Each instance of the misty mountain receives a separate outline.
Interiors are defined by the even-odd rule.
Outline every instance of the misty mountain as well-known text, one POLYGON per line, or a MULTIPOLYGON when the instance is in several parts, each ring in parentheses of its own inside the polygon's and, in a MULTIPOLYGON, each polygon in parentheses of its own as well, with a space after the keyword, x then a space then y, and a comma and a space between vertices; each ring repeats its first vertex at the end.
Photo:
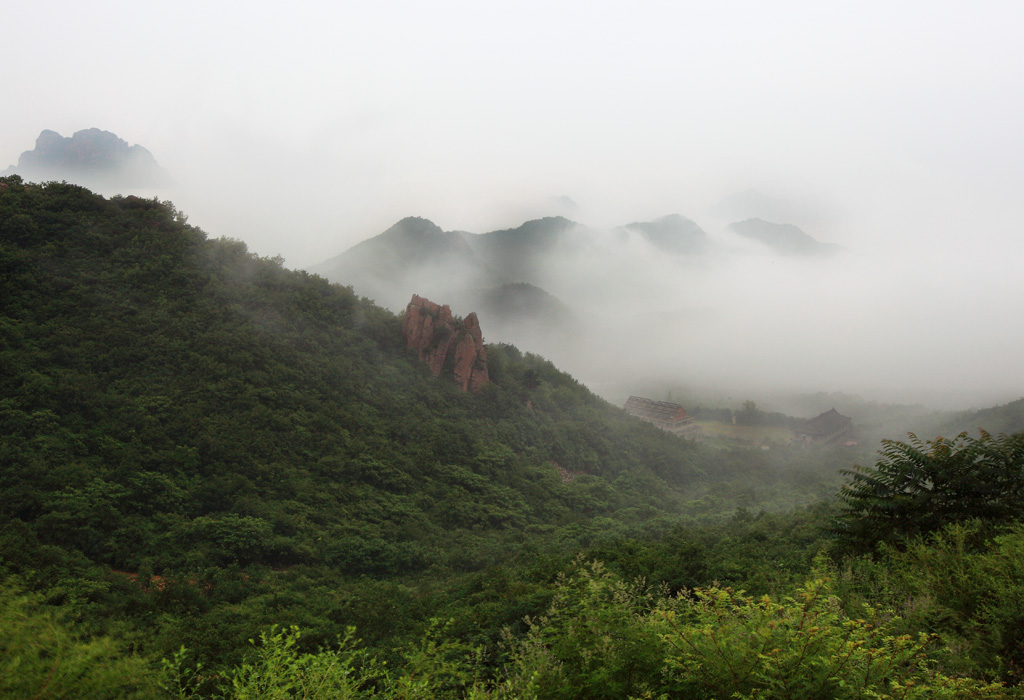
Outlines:
MULTIPOLYGON (((455 577, 501 565, 527 545, 527 557, 569 556, 584 542, 606 541, 689 509, 699 515, 730 514, 740 497, 750 503, 752 481, 768 495, 792 462, 765 469, 769 455, 706 450, 629 416, 541 357, 504 345, 487 346, 490 382, 475 394, 434 378, 409 347, 397 316, 316 275, 284 269, 279 259, 256 256, 237 240, 210 238, 169 205, 133 196, 106 199, 70 183, 27 184, 11 176, 0 183, 0 383, 0 555, 6 575, 22 575, 44 588, 71 582, 82 590, 117 590, 99 603, 103 619, 133 619, 151 642, 157 633, 215 658, 237 648, 273 618, 309 620, 303 609, 323 617, 328 640, 352 624, 379 642, 440 611, 457 592, 455 577), (388 580, 432 576, 438 587, 427 600, 388 580), (701 498, 712 485, 719 487, 712 502, 701 498), (284 595, 268 606, 267 590, 284 595), (188 606, 202 597, 202 615, 188 606)), ((490 298, 491 305, 564 319, 565 309, 539 289, 515 284, 490 298)), ((514 589, 509 611, 488 623, 499 629, 546 607, 543 599, 523 609, 524 595, 514 589)), ((452 242, 423 220, 406 222, 390 236, 398 242, 419 236, 452 242)), ((806 460, 792 475, 794 485, 832 478, 817 463, 806 460)))
POLYGON ((640 232, 650 243, 660 250, 667 252, 688 255, 706 252, 709 246, 709 238, 707 233, 697 224, 693 221, 674 213, 651 222, 636 222, 623 227, 628 230, 640 232))
POLYGON ((63 180, 104 190, 141 188, 169 184, 171 179, 167 171, 159 165, 150 151, 140 145, 131 145, 113 133, 96 128, 90 128, 75 132, 71 137, 64 137, 52 130, 43 130, 37 139, 33 150, 23 152, 16 165, 12 165, 0 175, 18 174, 26 179, 42 181, 49 180, 63 180))
MULTIPOLYGON (((796 280, 820 273, 823 256, 791 254, 791 250, 828 249, 794 227, 768 230, 762 252, 736 244, 734 236, 709 234, 694 221, 676 214, 610 229, 585 226, 560 216, 527 221, 518 227, 479 234, 445 230, 426 219, 411 217, 309 270, 344 285, 398 313, 414 294, 446 301, 456 313, 478 312, 487 342, 509 342, 543 355, 591 381, 606 385, 625 376, 664 376, 664 371, 697 371, 697 360, 706 366, 722 367, 723 327, 731 336, 749 322, 727 318, 733 314, 762 316, 743 289, 762 271, 769 275, 773 261, 782 257, 795 260, 785 279, 796 280)), ((761 289, 755 302, 760 306, 771 304, 761 289)))
MULTIPOLYGON (((167 204, 132 196, 107 199, 67 183, 26 184, 11 176, 0 183, 0 423, 0 554, 5 576, 22 573, 45 586, 58 581, 104 581, 133 587, 130 576, 206 581, 227 567, 256 567, 226 599, 219 584, 209 585, 208 605, 233 615, 187 615, 176 601, 174 630, 190 648, 217 646, 205 640, 252 637, 267 607, 259 598, 265 580, 300 566, 303 585, 367 590, 360 577, 405 577, 428 570, 467 571, 502 563, 529 537, 550 552, 594 524, 595 534, 679 510, 703 474, 698 448, 626 415, 541 358, 497 345, 488 349, 491 379, 483 391, 471 395, 433 377, 407 346, 399 317, 320 277, 284 269, 278 260, 252 255, 240 241, 210 239, 167 204)), ((391 634, 410 617, 368 602, 365 614, 339 608, 331 638, 349 623, 391 634)))
POLYGON ((754 218, 730 224, 728 229, 742 236, 759 242, 767 246, 772 250, 783 255, 824 256, 834 254, 843 250, 841 246, 820 242, 792 224, 781 224, 769 222, 758 218, 754 218))
MULTIPOLYGON (((334 281, 353 286, 355 291, 396 310, 403 307, 412 293, 420 292, 442 296, 475 288, 496 289, 518 284, 529 285, 547 293, 549 289, 562 287, 568 277, 578 280, 588 272, 574 269, 581 258, 601 260, 606 263, 620 256, 630 237, 638 237, 654 252, 681 254, 699 254, 709 249, 709 237, 695 222, 678 215, 670 215, 652 222, 636 222, 614 231, 602 231, 581 225, 563 217, 549 217, 525 222, 519 227, 480 234, 444 230, 429 220, 416 217, 405 218, 384 232, 358 244, 341 254, 308 269, 334 281)), ((607 285, 611 282, 600 272, 589 279, 582 279, 577 286, 607 285)), ((525 310, 525 306, 514 300, 493 308, 525 310)))
MULTIPOLYGON (((58 546, 105 567, 134 571, 147 560, 159 569, 183 570, 212 563, 326 566, 346 575, 407 573, 429 567, 447 555, 456 567, 485 529, 517 541, 525 527, 576 525, 591 517, 675 511, 702 476, 697 448, 627 416, 545 360, 508 346, 488 346, 491 381, 475 395, 433 378, 406 343, 400 318, 340 286, 249 253, 239 241, 209 238, 171 207, 135 196, 106 199, 71 184, 24 185, 19 178, 0 179, 0 217, 15 224, 3 227, 0 251, 0 368, 0 451, 5 455, 0 484, 0 521, 40 522, 39 546, 58 546), (255 533, 256 546, 223 550, 228 531, 255 533), (107 515, 81 522, 92 503, 107 515), (139 535, 149 514, 161 522, 139 535)), ((563 313, 555 302, 536 289, 519 286, 491 300, 497 306, 513 297, 532 314, 563 313)), ((436 232, 422 221, 405 224, 429 235, 436 232)), ((471 557, 495 557, 498 550, 481 549, 471 557)), ((29 551, 17 561, 39 561, 29 551)))
POLYGON ((710 210, 712 215, 727 221, 740 221, 756 218, 772 221, 788 222, 798 226, 815 230, 825 230, 845 217, 832 202, 807 195, 799 197, 785 197, 772 195, 755 189, 748 189, 728 196, 710 210))
POLYGON ((469 290, 475 297, 474 307, 478 307, 485 313, 504 316, 538 316, 550 318, 560 323, 570 323, 575 321, 576 317, 567 305, 538 287, 525 283, 513 283, 487 289, 469 290))
POLYGON ((517 342, 531 348, 544 344, 544 339, 565 343, 586 330, 586 319, 557 298, 536 286, 526 283, 510 283, 493 287, 464 290, 453 298, 453 309, 458 313, 464 315, 472 310, 488 320, 488 338, 509 342, 517 342))
POLYGON ((488 339, 512 342, 562 335, 576 328, 577 312, 538 285, 547 279, 547 265, 561 257, 560 249, 574 245, 570 240, 580 226, 566 219, 553 217, 527 222, 518 228, 481 234, 443 230, 428 219, 408 216, 383 233, 354 246, 340 255, 309 269, 333 281, 352 286, 354 291, 396 311, 403 308, 413 293, 445 300, 460 314, 475 310, 483 320, 488 339))
POLYGON ((359 294, 395 311, 404 307, 414 292, 432 298, 444 298, 451 287, 466 288, 485 287, 493 284, 497 276, 479 257, 460 232, 445 231, 429 220, 417 217, 407 217, 380 234, 358 244, 341 254, 309 269, 313 273, 352 287, 359 294))
POLYGON ((943 426, 944 434, 951 435, 964 431, 975 434, 978 428, 983 428, 992 434, 1005 433, 1014 433, 1024 431, 1024 398, 1008 403, 962 414, 950 420, 943 426))
POLYGON ((398 222, 382 234, 354 246, 343 257, 339 256, 339 263, 351 266, 367 266, 377 274, 399 274, 408 272, 416 266, 424 263, 461 261, 465 264, 476 264, 475 255, 462 236, 456 232, 446 232, 429 220, 417 217, 408 217, 398 222))
MULTIPOLYGON (((552 607, 552 583, 569 561, 609 561, 609 570, 681 590, 718 582, 768 593, 809 571, 830 507, 826 504, 780 517, 769 511, 827 497, 856 454, 845 449, 755 448, 690 443, 626 414, 541 357, 504 344, 487 346, 490 381, 474 394, 437 379, 410 348, 399 317, 340 286, 249 252, 240 240, 210 238, 169 204, 132 196, 106 199, 70 183, 25 184, 20 177, 0 178, 0 470, 0 559, 4 573, 0 622, 23 619, 7 602, 12 584, 60 605, 67 618, 91 633, 114 633, 155 661, 183 648, 214 677, 244 659, 259 631, 289 622, 309 627, 311 646, 358 631, 368 648, 392 651, 429 634, 462 635, 491 649, 552 607)), ((509 285, 490 301, 535 315, 565 313, 554 299, 529 285, 509 285)), ((412 220, 393 237, 448 239, 427 222, 412 220)), ((26 647, 36 629, 5 625, 6 640, 7 648, 26 647)), ((633 348, 652 341, 616 327, 633 348)), ((443 643, 416 650, 419 659, 450 648, 443 643)), ((48 657, 39 675, 47 684, 54 665, 48 657)), ((596 589, 603 610, 609 589, 596 589)))
MULTIPOLYGON (((519 227, 480 234, 445 230, 426 219, 411 216, 400 221, 386 231, 360 243, 341 254, 308 269, 312 272, 353 287, 356 292, 396 310, 403 307, 413 292, 439 296, 462 295, 474 289, 487 289, 492 300, 500 293, 512 293, 512 298, 491 308, 497 312, 523 311, 536 304, 522 302, 522 290, 508 285, 527 285, 550 297, 550 288, 606 286, 612 282, 600 271, 578 270, 580 260, 611 262, 620 257, 630 238, 638 238, 655 253, 698 254, 708 250, 708 236, 696 223, 676 214, 650 222, 636 222, 610 232, 587 227, 562 217, 549 217, 525 222, 519 227), (570 278, 575 285, 565 285, 570 278)), ((565 312, 572 305, 559 300, 557 305, 565 312)))
POLYGON ((559 255, 560 250, 580 242, 572 236, 583 227, 563 217, 547 217, 541 219, 529 221, 516 228, 474 235, 470 234, 466 237, 469 244, 482 259, 501 272, 502 282, 525 282, 544 285, 543 269, 548 262, 559 255))

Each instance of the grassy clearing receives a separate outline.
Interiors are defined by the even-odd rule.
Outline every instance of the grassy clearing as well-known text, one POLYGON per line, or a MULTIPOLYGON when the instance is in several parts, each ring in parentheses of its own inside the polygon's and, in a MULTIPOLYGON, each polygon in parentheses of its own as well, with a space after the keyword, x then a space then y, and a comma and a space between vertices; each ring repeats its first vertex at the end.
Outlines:
POLYGON ((705 436, 709 438, 730 439, 740 440, 754 444, 762 444, 767 443, 784 444, 790 442, 793 438, 793 433, 791 429, 781 426, 745 426, 715 421, 697 421, 705 436))

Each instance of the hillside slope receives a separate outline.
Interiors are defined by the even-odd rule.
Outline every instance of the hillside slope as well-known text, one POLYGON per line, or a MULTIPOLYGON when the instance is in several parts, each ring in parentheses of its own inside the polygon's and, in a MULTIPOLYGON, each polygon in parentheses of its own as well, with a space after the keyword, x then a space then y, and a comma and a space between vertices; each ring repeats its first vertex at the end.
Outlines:
MULTIPOLYGON (((260 626, 292 620, 315 629, 309 644, 332 638, 354 623, 368 643, 381 644, 415 630, 440 609, 484 593, 452 593, 469 577, 521 562, 542 581, 553 575, 547 566, 589 546, 664 530, 689 518, 722 519, 741 506, 778 509, 828 494, 848 456, 714 449, 688 443, 624 414, 542 358, 506 345, 487 346, 490 382, 474 395, 442 377, 434 379, 402 338, 401 319, 339 285, 249 253, 240 241, 210 239, 168 204, 133 197, 105 199, 75 185, 28 185, 13 176, 0 180, 0 572, 72 608, 88 629, 123 629, 155 653, 171 654, 183 643, 208 660, 236 660, 260 626)), ((467 608, 474 625, 492 634, 544 605, 528 591, 508 588, 497 605, 467 608)))
POLYGON ((209 240, 201 231, 177 221, 172 207, 133 198, 105 200, 73 185, 25 186, 10 182, 3 193, 3 333, 4 517, 35 523, 39 541, 80 551, 94 561, 132 570, 151 557, 159 568, 213 560, 289 565, 301 562, 329 562, 349 572, 383 572, 435 562, 441 537, 450 542, 452 529, 501 529, 561 523, 650 502, 673 509, 672 491, 697 475, 692 448, 632 421, 539 358, 525 357, 513 348, 494 348, 492 387, 472 398, 430 378, 404 346, 399 319, 339 286, 252 255, 239 242, 209 240), (249 530, 245 544, 222 542, 225 529, 249 530), (593 489, 607 494, 590 504, 593 489), (581 477, 563 484, 560 473, 581 477))

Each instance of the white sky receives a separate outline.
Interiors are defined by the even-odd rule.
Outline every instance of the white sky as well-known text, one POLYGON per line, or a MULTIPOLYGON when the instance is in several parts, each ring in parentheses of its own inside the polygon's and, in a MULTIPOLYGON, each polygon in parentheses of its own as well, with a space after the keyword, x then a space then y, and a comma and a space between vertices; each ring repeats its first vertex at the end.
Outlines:
POLYGON ((620 224, 678 212, 708 226, 705 210, 729 194, 752 187, 790 197, 812 196, 833 203, 842 216, 810 234, 872 256, 886 254, 907 272, 913 298, 943 309, 975 308, 979 319, 1012 327, 994 339, 1009 356, 1023 349, 1021 323, 1024 198, 1024 2, 874 1, 571 2, 522 0, 514 2, 126 2, 5 2, 0 25, 6 67, 0 74, 0 169, 14 163, 45 127, 66 135, 95 126, 147 147, 180 183, 165 194, 210 234, 242 238, 259 254, 283 254, 292 267, 323 261, 408 215, 426 216, 446 229, 486 230, 517 225, 563 194, 580 204, 577 220, 590 225, 620 224))

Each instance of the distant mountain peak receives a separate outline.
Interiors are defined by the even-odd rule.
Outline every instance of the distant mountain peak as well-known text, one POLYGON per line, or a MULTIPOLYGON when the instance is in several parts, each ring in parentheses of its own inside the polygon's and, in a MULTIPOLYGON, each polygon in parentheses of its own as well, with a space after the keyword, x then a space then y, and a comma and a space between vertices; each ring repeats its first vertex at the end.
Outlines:
POLYGON ((677 224, 693 223, 691 220, 677 213, 673 213, 658 218, 654 220, 654 223, 677 224))
POLYGON ((841 207, 827 198, 811 194, 796 196, 785 196, 777 194, 771 194, 754 189, 748 189, 727 197, 716 205, 712 210, 715 215, 723 218, 734 219, 762 218, 767 220, 795 222, 799 225, 811 227, 816 229, 827 228, 838 219, 845 218, 841 207))
POLYGON ((430 220, 422 217, 413 216, 409 216, 400 220, 384 232, 383 236, 395 232, 402 232, 412 234, 444 234, 445 232, 440 227, 430 220))
POLYGON ((380 235, 354 246, 352 250, 363 248, 371 250, 382 244, 388 246, 391 250, 418 258, 430 257, 455 253, 462 256, 472 256, 472 252, 462 235, 457 232, 446 231, 426 218, 410 216, 403 218, 380 235))
POLYGON ((626 225, 625 229, 639 232, 658 248, 672 253, 691 254, 703 252, 707 248, 708 242, 708 237, 705 231, 693 221, 678 214, 670 214, 649 222, 636 222, 626 225))
POLYGON ((842 250, 842 246, 820 242, 793 224, 769 222, 759 218, 751 218, 744 221, 732 223, 728 228, 741 236, 760 242, 778 253, 786 255, 830 255, 842 250))
POLYGON ((167 184, 170 180, 167 171, 158 164, 150 151, 139 145, 130 145, 114 133, 95 128, 76 131, 71 137, 64 137, 52 130, 44 129, 37 138, 34 150, 22 152, 17 165, 10 166, 3 174, 18 174, 29 179, 65 179, 85 185, 103 188, 118 187, 144 187, 167 184))
POLYGON ((558 215, 554 216, 543 217, 525 222, 523 226, 536 225, 557 225, 561 226, 576 225, 574 221, 562 216, 558 215))
POLYGON ((514 233, 521 233, 538 234, 550 232, 557 233, 578 226, 576 222, 562 216, 550 216, 529 220, 514 229, 508 229, 501 231, 495 231, 485 235, 492 235, 514 233))

